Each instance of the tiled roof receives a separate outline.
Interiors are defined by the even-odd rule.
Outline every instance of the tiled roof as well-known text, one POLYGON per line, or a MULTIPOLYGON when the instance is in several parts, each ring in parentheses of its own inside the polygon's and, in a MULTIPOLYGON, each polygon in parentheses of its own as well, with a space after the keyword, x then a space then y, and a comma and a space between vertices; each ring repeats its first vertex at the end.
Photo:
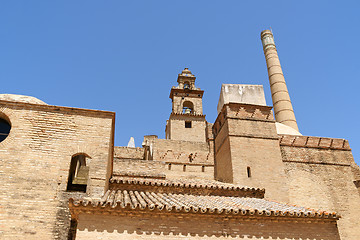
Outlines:
POLYGON ((252 197, 263 198, 265 193, 265 189, 254 188, 239 186, 232 184, 219 182, 214 180, 201 180, 179 179, 175 181, 169 180, 144 178, 140 178, 119 176, 114 176, 110 179, 111 189, 136 190, 161 192, 186 194, 209 195, 230 196, 243 197, 252 197))
POLYGON ((113 171, 113 175, 117 176, 118 177, 138 178, 148 178, 161 179, 165 179, 166 175, 162 173, 144 172, 146 171, 140 172, 142 171, 113 171))
POLYGON ((140 185, 161 186, 171 186, 175 187, 194 188, 214 189, 235 190, 247 190, 260 191, 264 191, 264 189, 239 186, 233 184, 220 182, 213 180, 202 180, 180 179, 175 181, 171 180, 150 179, 146 179, 127 177, 114 176, 110 179, 110 183, 124 183, 140 185))
POLYGON ((153 210, 173 212, 181 212, 185 213, 190 212, 195 213, 222 214, 245 215, 270 216, 320 218, 329 218, 338 219, 337 213, 331 213, 309 209, 307 208, 289 205, 284 204, 257 198, 234 197, 216 196, 208 196, 185 194, 177 194, 139 191, 115 190, 108 190, 101 200, 94 200, 88 199, 78 200, 70 199, 70 208, 103 209, 110 211, 120 211, 124 209, 131 210, 153 210))

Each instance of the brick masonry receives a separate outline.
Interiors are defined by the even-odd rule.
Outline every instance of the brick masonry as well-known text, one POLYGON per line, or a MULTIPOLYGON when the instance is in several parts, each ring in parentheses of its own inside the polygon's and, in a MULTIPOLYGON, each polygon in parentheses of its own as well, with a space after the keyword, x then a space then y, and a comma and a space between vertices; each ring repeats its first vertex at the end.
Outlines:
POLYGON ((80 215, 77 235, 77 239, 179 239, 264 239, 264 237, 271 239, 321 239, 336 240, 340 239, 335 222, 306 222, 300 221, 296 223, 290 222, 276 222, 259 218, 240 218, 223 216, 215 217, 204 215, 199 217, 192 214, 156 214, 144 214, 125 214, 118 216, 114 216, 108 215, 104 216, 90 215, 86 214, 80 215), (97 220, 101 217, 101 221, 97 220))
POLYGON ((154 135, 145 136, 142 148, 114 147, 114 113, 110 112, 6 101, 0 101, 0 117, 6 119, 11 123, 12 129, 7 139, 0 144, 0 239, 68 239, 69 233, 77 232, 77 239, 223 239, 227 238, 252 239, 360 239, 360 209, 360 168, 355 164, 349 143, 343 139, 302 136, 278 135, 271 107, 238 103, 228 103, 224 105, 214 124, 208 123, 202 112, 202 89, 188 90, 172 88, 174 106, 166 127, 167 139, 159 139, 154 135), (175 211, 153 212, 130 209, 114 212, 109 206, 71 216, 68 204, 69 198, 93 199, 100 200, 107 189, 154 191, 170 194, 204 195, 215 194, 231 197, 232 191, 205 185, 215 179, 222 182, 261 189, 259 198, 270 200, 338 213, 342 218, 315 220, 307 218, 284 218, 276 216, 265 218, 257 215, 242 216, 181 213, 175 211), (66 191, 71 159, 74 154, 87 154, 86 164, 89 169, 86 193, 66 191), (194 103, 192 114, 183 114, 181 110, 185 100, 194 103), (115 178, 128 178, 130 182, 119 184, 115 178), (192 121, 192 129, 185 128, 185 121, 192 121), (190 184, 186 187, 175 182, 190 184), (190 182, 197 182, 197 187, 192 186, 190 182), (143 183, 134 184, 135 180, 143 183))
POLYGON ((1 171, 0 178, 1 183, 0 188, 0 222, 1 228, 0 239, 66 239, 68 233, 70 214, 67 206, 69 197, 83 195, 79 193, 66 192, 67 181, 71 157, 77 153, 86 153, 92 158, 87 161, 90 168, 88 183, 87 194, 100 197, 107 188, 112 166, 112 154, 113 134, 112 129, 114 113, 98 111, 50 106, 0 101, 0 112, 10 120, 12 128, 8 138, 0 143, 0 167, 1 171))

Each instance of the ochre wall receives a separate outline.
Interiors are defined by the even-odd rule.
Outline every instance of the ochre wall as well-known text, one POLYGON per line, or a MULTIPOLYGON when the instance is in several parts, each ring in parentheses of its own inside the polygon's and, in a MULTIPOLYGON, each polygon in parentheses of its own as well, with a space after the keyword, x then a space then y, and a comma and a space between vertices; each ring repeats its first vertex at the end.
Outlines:
POLYGON ((129 147, 114 147, 114 157, 118 158, 127 159, 144 159, 144 148, 136 147, 135 148, 129 147))
POLYGON ((338 221, 339 231, 342 239, 347 239, 356 240, 360 239, 360 197, 357 189, 354 183, 355 178, 352 169, 352 164, 353 160, 351 151, 299 147, 281 146, 282 153, 289 185, 289 193, 290 203, 317 209, 324 209, 337 212, 341 217, 338 221))
POLYGON ((268 220, 246 218, 237 218, 217 216, 216 217, 206 216, 201 216, 193 214, 151 214, 135 214, 119 216, 80 214, 76 238, 77 240, 106 239, 110 240, 114 239, 226 239, 289 239, 340 240, 335 222, 324 222, 318 223, 301 221, 297 222, 293 221, 289 222, 280 222, 268 220))
POLYGON ((2 116, 6 116, 10 119, 12 128, 8 138, 0 143, 0 167, 2 174, 0 174, 0 204, 1 208, 0 219, 5 221, 1 223, 0 239, 66 239, 68 233, 69 221, 68 199, 73 196, 86 195, 84 194, 66 192, 69 167, 72 156, 77 153, 85 153, 91 157, 87 163, 90 168, 87 193, 95 197, 102 195, 111 173, 112 137, 112 121, 113 113, 60 107, 6 102, 0 102, 0 112, 2 116))
POLYGON ((181 140, 197 142, 205 142, 206 140, 206 123, 205 119, 193 117, 185 115, 179 115, 175 116, 171 116, 169 120, 168 119, 169 138, 172 140, 181 140), (185 121, 191 121, 191 128, 185 128, 185 121))
POLYGON ((232 183, 240 185, 266 189, 265 194, 265 198, 278 201, 288 202, 288 187, 281 155, 278 136, 270 107, 259 106, 255 105, 231 103, 232 104, 225 104, 214 125, 215 141, 215 178, 218 180, 232 183), (248 167, 251 173, 248 177, 248 167))
POLYGON ((185 179, 204 180, 213 180, 214 178, 214 166, 204 165, 180 164, 176 164, 172 163, 169 168, 169 163, 168 163, 165 171, 164 172, 166 175, 166 179, 171 180, 173 180, 182 181, 178 179, 185 179))
POLYGON ((194 109, 193 109, 195 114, 203 114, 202 103, 202 98, 199 97, 195 94, 190 94, 189 92, 188 96, 177 96, 179 97, 174 96, 172 104, 173 108, 173 111, 171 112, 178 113, 182 113, 183 111, 183 103, 187 101, 189 101, 193 103, 194 109))
POLYGON ((213 150, 209 148, 209 144, 206 142, 196 142, 177 140, 159 139, 155 139, 152 146, 153 154, 153 159, 156 160, 168 162, 189 163, 189 156, 192 152, 193 156, 193 163, 201 164, 212 165, 214 161, 213 158, 213 150))
POLYGON ((148 160, 128 159, 122 159, 114 158, 114 168, 113 173, 114 175, 123 176, 132 176, 147 177, 164 178, 165 176, 164 172, 165 170, 165 166, 166 166, 165 162, 159 161, 148 160))

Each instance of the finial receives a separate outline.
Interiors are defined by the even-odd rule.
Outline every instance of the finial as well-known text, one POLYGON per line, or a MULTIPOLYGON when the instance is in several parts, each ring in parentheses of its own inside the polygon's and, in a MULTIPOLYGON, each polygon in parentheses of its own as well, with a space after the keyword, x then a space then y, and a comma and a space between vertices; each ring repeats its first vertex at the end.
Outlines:
POLYGON ((184 69, 180 75, 181 76, 190 77, 194 77, 194 76, 188 68, 187 67, 185 68, 184 69))

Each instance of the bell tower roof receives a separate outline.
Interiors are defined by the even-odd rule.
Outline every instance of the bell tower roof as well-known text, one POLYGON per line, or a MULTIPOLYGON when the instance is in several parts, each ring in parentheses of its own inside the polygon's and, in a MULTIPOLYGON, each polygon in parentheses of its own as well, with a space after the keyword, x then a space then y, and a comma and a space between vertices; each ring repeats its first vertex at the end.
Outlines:
POLYGON ((184 86, 190 89, 195 89, 195 81, 196 77, 195 76, 188 68, 184 68, 184 69, 179 75, 178 73, 178 77, 177 81, 180 88, 183 88, 184 86))
POLYGON ((195 76, 188 68, 184 68, 180 74, 178 74, 177 83, 178 81, 178 86, 174 87, 172 87, 170 94, 170 98, 173 99, 174 95, 176 95, 181 96, 179 95, 189 96, 190 92, 194 96, 202 98, 203 94, 204 91, 199 88, 198 89, 195 85, 195 81, 196 77, 195 76))
POLYGON ((195 77, 188 68, 184 68, 184 70, 179 74, 178 75, 178 81, 179 79, 179 78, 183 77, 188 78, 195 78, 195 77))

